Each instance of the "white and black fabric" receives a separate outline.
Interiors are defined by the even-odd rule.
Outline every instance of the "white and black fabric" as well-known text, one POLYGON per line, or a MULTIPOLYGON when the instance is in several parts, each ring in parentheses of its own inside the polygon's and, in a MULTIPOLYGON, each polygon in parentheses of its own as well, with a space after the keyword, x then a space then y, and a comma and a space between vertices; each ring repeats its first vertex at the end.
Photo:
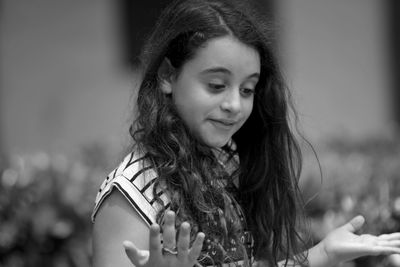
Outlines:
MULTIPOLYGON (((154 184, 157 180, 157 174, 151 164, 151 160, 143 153, 131 152, 118 167, 110 173, 101 185, 98 193, 96 197, 94 209, 92 215, 92 221, 94 222, 97 213, 102 203, 113 190, 118 190, 129 202, 132 206, 149 226, 156 221, 157 214, 162 208, 161 204, 155 200, 153 193, 154 184)), ((236 239, 228 235, 228 238, 220 238, 210 234, 205 231, 206 237, 203 246, 203 250, 199 260, 200 266, 235 266, 239 267, 244 266, 243 258, 244 254, 236 239)), ((227 225, 228 229, 243 229, 245 221, 240 207, 233 197, 237 192, 237 186, 233 183, 234 179, 229 179, 229 181, 218 181, 231 193, 224 195, 225 203, 225 213, 226 221, 222 222, 220 217, 216 216, 210 218, 205 227, 210 229, 217 227, 222 223, 227 225)), ((223 149, 216 149, 214 152, 219 162, 231 176, 239 166, 239 156, 235 153, 236 147, 232 141, 223 149)), ((243 244, 248 256, 252 258, 253 239, 249 231, 241 231, 239 242, 243 244)), ((167 192, 162 185, 155 191, 167 209, 168 209, 170 202, 167 192)))
MULTIPOLYGON (((149 226, 157 221, 155 219, 158 212, 162 207, 155 199, 153 192, 153 187, 157 178, 157 174, 151 165, 146 156, 141 153, 133 152, 127 156, 119 166, 108 175, 101 185, 96 197, 94 210, 92 214, 92 221, 94 222, 96 214, 102 203, 107 196, 111 194, 112 190, 117 189, 129 202, 132 206, 149 226)), ((157 193, 163 202, 167 209, 169 205, 169 198, 162 189, 158 189, 157 193)))

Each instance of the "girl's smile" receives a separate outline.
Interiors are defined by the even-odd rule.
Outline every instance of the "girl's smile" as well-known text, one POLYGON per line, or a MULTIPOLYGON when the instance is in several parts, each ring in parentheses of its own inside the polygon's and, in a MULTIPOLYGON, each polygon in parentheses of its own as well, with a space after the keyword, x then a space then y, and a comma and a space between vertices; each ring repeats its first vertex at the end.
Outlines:
POLYGON ((178 113, 194 136, 206 144, 213 147, 220 147, 226 144, 235 132, 239 130, 252 112, 255 89, 260 71, 260 61, 258 52, 253 48, 230 36, 225 36, 210 40, 195 53, 194 57, 186 62, 179 70, 175 70, 175 75, 163 90, 166 94, 172 94, 172 99, 178 113))
POLYGON ((220 129, 225 130, 231 130, 237 122, 237 121, 228 120, 224 119, 209 119, 214 126, 220 129))

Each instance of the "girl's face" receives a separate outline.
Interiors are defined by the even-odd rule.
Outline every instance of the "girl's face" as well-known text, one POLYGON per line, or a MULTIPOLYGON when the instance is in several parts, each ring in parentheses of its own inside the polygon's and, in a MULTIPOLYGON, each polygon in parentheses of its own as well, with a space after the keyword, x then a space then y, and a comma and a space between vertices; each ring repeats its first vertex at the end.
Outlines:
POLYGON ((260 73, 260 60, 258 52, 253 48, 230 36, 225 36, 210 40, 197 50, 195 56, 184 64, 178 74, 172 78, 166 93, 171 93, 173 102, 179 114, 194 136, 207 145, 213 147, 220 147, 226 144, 235 132, 237 132, 249 117, 252 111, 255 89, 260 73))

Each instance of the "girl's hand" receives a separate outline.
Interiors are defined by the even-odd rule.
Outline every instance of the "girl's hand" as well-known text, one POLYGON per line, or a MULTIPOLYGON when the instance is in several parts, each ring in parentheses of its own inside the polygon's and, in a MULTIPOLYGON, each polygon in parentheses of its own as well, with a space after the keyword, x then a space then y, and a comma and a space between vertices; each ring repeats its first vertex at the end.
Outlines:
POLYGON ((400 233, 385 234, 377 236, 367 234, 359 235, 354 233, 360 230, 365 221, 364 217, 358 215, 346 224, 334 230, 328 234, 326 238, 322 240, 321 244, 324 252, 328 258, 328 262, 333 263, 337 263, 351 260, 363 256, 372 255, 370 256, 382 255, 386 255, 398 253, 400 254, 400 233))
POLYGON ((198 233, 194 242, 190 249, 190 226, 188 222, 183 222, 180 227, 178 240, 176 242, 175 213, 172 211, 167 211, 165 215, 165 221, 163 227, 163 244, 161 244, 160 233, 160 229, 159 225, 155 224, 151 226, 150 231, 149 251, 137 249, 131 241, 124 241, 125 251, 131 262, 137 267, 191 267, 195 265, 200 254, 204 238, 204 233, 198 233))

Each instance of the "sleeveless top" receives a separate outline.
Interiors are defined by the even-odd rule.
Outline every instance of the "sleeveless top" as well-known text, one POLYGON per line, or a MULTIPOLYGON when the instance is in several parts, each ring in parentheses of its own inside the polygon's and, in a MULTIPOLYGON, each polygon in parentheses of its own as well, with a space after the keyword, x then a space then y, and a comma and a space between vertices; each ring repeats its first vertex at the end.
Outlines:
MULTIPOLYGON (((156 201, 153 195, 153 186, 158 177, 148 158, 145 154, 135 151, 126 156, 122 163, 108 175, 101 185, 96 197, 94 208, 91 218, 94 223, 96 214, 102 203, 111 192, 116 189, 123 195, 149 227, 151 224, 156 223, 156 218, 157 214, 162 208, 160 203, 156 201)), ((207 228, 211 229, 223 223, 228 230, 228 238, 223 238, 221 234, 217 235, 209 235, 204 231, 206 235, 203 245, 202 252, 198 260, 200 266, 245 266, 244 255, 248 255, 248 264, 250 265, 253 260, 252 256, 253 238, 250 232, 245 230, 245 221, 239 205, 234 198, 224 196, 225 204, 225 213, 226 221, 222 221, 216 216, 207 221, 207 228), (235 225, 244 230, 239 233, 240 244, 229 234, 232 229, 237 229, 235 225), (244 247, 246 254, 242 251, 244 247)), ((236 146, 231 140, 224 149, 215 149, 215 154, 218 161, 230 175, 239 167, 239 161, 237 153, 231 153, 236 151, 236 146)), ((216 182, 221 183, 233 196, 238 193, 237 187, 232 181, 218 180, 216 182)), ((163 202, 166 209, 168 209, 170 202, 167 192, 163 190, 162 184, 156 192, 159 197, 163 202)))

